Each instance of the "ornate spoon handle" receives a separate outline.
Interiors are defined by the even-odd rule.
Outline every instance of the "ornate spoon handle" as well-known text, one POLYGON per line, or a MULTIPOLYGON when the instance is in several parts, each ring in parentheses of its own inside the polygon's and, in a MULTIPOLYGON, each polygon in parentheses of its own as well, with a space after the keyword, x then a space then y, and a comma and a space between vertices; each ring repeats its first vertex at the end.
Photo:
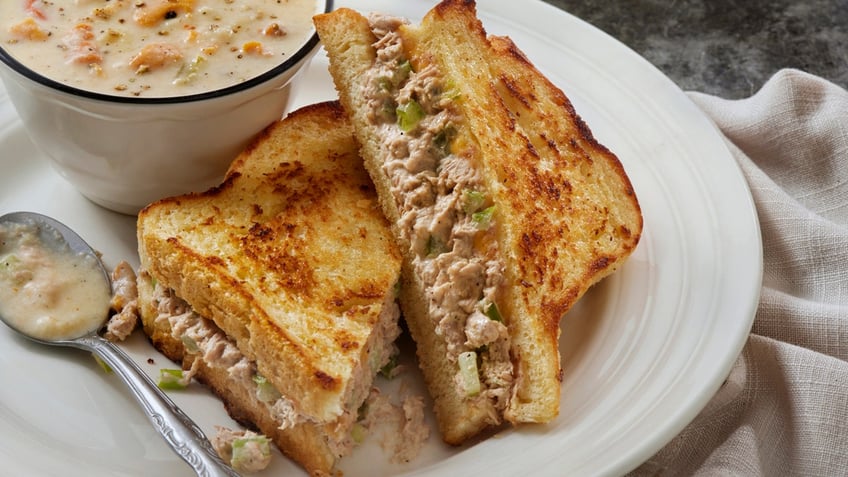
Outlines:
POLYGON ((101 336, 93 334, 65 343, 71 346, 90 350, 98 356, 122 378, 143 408, 145 413, 158 431, 178 455, 193 468, 197 475, 203 477, 239 477, 238 473, 225 463, 218 455, 200 428, 182 410, 178 408, 168 396, 158 388, 142 369, 119 348, 101 336))

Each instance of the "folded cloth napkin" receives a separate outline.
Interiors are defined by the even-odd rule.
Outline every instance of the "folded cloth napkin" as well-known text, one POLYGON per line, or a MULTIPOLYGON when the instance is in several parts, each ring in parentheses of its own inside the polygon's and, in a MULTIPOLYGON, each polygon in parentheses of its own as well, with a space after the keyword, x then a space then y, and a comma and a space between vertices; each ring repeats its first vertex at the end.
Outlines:
POLYGON ((750 99, 727 100, 698 93, 689 93, 690 98, 717 124, 748 182, 757 210, 762 233, 764 260, 762 292, 752 332, 731 373, 715 396, 687 428, 630 475, 813 476, 848 476, 848 92, 820 78, 795 70, 780 70, 750 99))

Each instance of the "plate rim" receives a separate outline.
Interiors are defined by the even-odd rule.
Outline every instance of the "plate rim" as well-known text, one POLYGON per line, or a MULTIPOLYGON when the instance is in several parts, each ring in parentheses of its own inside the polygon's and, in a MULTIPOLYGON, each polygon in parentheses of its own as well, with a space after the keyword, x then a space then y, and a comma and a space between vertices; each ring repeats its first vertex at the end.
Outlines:
MULTIPOLYGON (((616 47, 628 56, 627 61, 634 61, 657 82, 674 93, 677 99, 686 101, 701 114, 704 123, 711 127, 711 133, 715 139, 721 140, 726 153, 725 159, 736 167, 736 180, 743 182, 748 200, 746 208, 753 212, 753 225, 755 229, 758 263, 754 278, 749 285, 756 292, 747 304, 744 314, 748 315, 747 332, 736 336, 731 348, 736 349, 736 353, 728 353, 725 360, 715 374, 729 374, 735 361, 742 350, 754 321, 762 282, 762 248, 761 233, 756 215, 756 206, 742 171, 734 159, 730 150, 723 141, 723 136, 713 122, 669 79, 658 69, 628 47, 604 32, 563 10, 538 0, 520 3, 521 15, 540 14, 549 21, 563 15, 567 16, 570 22, 577 22, 616 47)), ((602 474, 626 472, 638 466, 666 444, 697 416, 719 388, 722 382, 716 381, 709 386, 711 392, 700 395, 696 401, 673 420, 673 424, 666 425, 663 432, 654 434, 645 445, 616 462, 612 462, 605 468, 598 469, 602 474)), ((478 0, 478 6, 481 16, 492 14, 503 15, 520 9, 514 4, 508 4, 494 0, 478 0)), ((4 89, 0 85, 0 109, 11 106, 4 89)), ((336 8, 349 2, 336 0, 336 8)), ((414 3, 419 9, 425 2, 420 0, 414 3)), ((5 128, 0 126, 0 135, 4 134, 5 128)), ((20 127, 18 119, 18 125, 12 124, 11 128, 20 127)), ((521 18, 518 14, 512 18, 521 18)), ((406 8, 398 5, 397 9, 406 8)), ((380 4, 379 0, 372 3, 380 4)))

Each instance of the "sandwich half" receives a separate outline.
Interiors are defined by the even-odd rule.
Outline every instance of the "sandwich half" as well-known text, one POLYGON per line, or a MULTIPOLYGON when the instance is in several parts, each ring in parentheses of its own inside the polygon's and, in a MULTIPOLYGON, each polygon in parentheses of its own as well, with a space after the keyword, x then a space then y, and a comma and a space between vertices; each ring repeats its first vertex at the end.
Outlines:
POLYGON ((471 0, 445 0, 434 7, 418 25, 390 16, 342 9, 313 18, 329 60, 329 68, 344 108, 350 116, 367 168, 404 257, 400 301, 403 314, 416 345, 419 362, 435 404, 435 412, 444 441, 455 445, 499 423, 547 422, 558 415, 562 375, 558 343, 561 318, 589 288, 619 267, 637 246, 642 230, 642 215, 634 190, 618 158, 595 139, 564 93, 539 72, 508 37, 487 36, 471 0))
POLYGON ((155 346, 219 395, 233 418, 271 438, 280 449, 314 475, 329 474, 339 458, 349 453, 354 443, 351 433, 377 373, 397 351, 393 343, 400 332, 396 296, 401 257, 377 201, 373 185, 363 167, 349 121, 337 101, 304 107, 268 127, 231 165, 222 184, 207 191, 163 199, 144 208, 138 216, 137 227, 140 262, 139 298, 143 328, 155 346))

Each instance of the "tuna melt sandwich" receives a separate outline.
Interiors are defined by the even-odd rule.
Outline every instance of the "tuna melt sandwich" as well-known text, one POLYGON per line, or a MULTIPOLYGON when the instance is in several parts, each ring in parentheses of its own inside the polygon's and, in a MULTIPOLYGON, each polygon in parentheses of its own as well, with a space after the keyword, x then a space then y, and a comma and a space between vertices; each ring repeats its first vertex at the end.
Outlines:
POLYGON ((538 71, 509 38, 487 35, 470 0, 444 0, 433 8, 417 26, 402 18, 343 9, 314 17, 317 30, 329 58, 329 68, 342 104, 351 120, 364 160, 403 256, 400 307, 416 345, 419 362, 435 404, 435 412, 444 441, 455 445, 501 423, 546 423, 558 415, 562 374, 558 344, 561 318, 589 288, 618 268, 638 245, 643 220, 634 190, 618 158, 595 140, 565 94, 538 71))
MULTIPOLYGON (((137 227, 140 262, 138 289, 143 329, 157 348, 221 397, 233 419, 258 430, 313 475, 330 475, 339 459, 352 451, 362 410, 374 394, 375 376, 396 354, 395 340, 400 332, 396 294, 401 258, 388 224, 379 209, 372 183, 362 165, 350 124, 337 101, 308 106, 271 125, 231 165, 222 184, 208 191, 163 199, 144 208, 138 216, 137 227)), ((411 422, 423 426, 423 400, 404 403, 411 422)))

